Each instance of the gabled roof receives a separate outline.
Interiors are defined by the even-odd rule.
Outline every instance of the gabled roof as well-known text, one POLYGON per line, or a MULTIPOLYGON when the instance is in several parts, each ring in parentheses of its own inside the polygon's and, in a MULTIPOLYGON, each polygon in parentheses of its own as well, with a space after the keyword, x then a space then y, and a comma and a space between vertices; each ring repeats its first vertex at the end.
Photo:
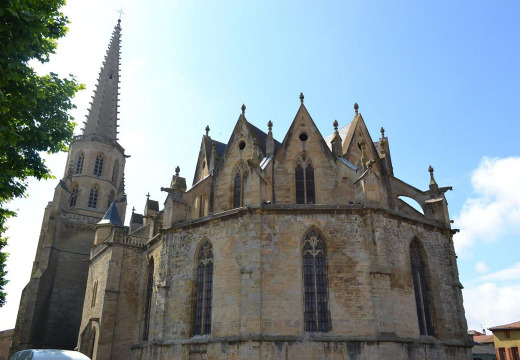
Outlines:
POLYGON ((494 343, 493 336, 494 335, 474 335, 473 338, 474 342, 477 343, 483 344, 490 343, 494 343))
MULTIPOLYGON (((344 141, 346 138, 351 125, 352 125, 352 122, 339 129, 338 131, 341 138, 344 141)), ((332 152, 332 145, 331 143, 334 138, 335 134, 336 133, 332 133, 332 134, 326 137, 325 140, 326 143, 329 148, 332 152)))
POLYGON ((518 321, 513 323, 497 326, 490 328, 488 329, 492 331, 499 330, 516 330, 520 329, 520 321, 518 321))
MULTIPOLYGON (((266 139, 268 135, 264 132, 246 120, 246 123, 249 127, 252 133, 252 134, 257 138, 259 147, 262 151, 264 155, 266 152, 266 139)), ((273 138, 275 145, 275 152, 278 150, 281 145, 281 143, 280 142, 273 138)))
POLYGON ((143 215, 141 214, 136 213, 132 213, 130 220, 131 225, 132 223, 143 224, 143 215))
POLYGON ((158 201, 154 200, 147 199, 146 206, 145 204, 146 209, 155 211, 159 211, 159 205, 158 201))
POLYGON ((112 224, 118 226, 123 226, 123 224, 114 201, 110 206, 102 219, 98 224, 112 224))

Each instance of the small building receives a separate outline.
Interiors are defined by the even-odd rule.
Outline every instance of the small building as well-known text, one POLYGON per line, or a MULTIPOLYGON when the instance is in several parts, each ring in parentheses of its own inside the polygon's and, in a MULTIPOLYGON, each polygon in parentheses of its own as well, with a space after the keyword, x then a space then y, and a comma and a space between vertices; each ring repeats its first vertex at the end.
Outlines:
POLYGON ((497 360, 520 360, 520 321, 512 323, 489 328, 493 333, 494 347, 495 345, 497 360))
POLYGON ((8 330, 0 331, 0 360, 7 360, 11 343, 13 337, 14 329, 10 329, 8 330))

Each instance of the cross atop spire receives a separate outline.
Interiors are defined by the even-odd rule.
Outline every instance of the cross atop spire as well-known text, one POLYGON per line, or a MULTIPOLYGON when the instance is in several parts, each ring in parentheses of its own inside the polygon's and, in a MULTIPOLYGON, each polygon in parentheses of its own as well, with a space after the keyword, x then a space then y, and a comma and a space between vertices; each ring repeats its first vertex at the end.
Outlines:
POLYGON ((123 12, 123 9, 122 8, 119 10, 116 11, 119 13, 119 18, 118 22, 122 21, 121 20, 121 16, 126 13, 123 12))
POLYGON ((304 96, 302 92, 301 91, 299 96, 301 104, 303 104, 304 100, 304 96))
POLYGON ((208 124, 205 129, 206 133, 206 136, 210 136, 209 135, 210 128, 208 124))
POLYGON ((114 29, 105 60, 100 72, 97 87, 92 98, 91 107, 83 131, 83 135, 99 135, 112 140, 117 140, 118 103, 119 87, 119 71, 121 27, 120 19, 114 29))
POLYGON ((246 114, 245 113, 246 107, 244 103, 241 108, 242 112, 242 115, 246 114))

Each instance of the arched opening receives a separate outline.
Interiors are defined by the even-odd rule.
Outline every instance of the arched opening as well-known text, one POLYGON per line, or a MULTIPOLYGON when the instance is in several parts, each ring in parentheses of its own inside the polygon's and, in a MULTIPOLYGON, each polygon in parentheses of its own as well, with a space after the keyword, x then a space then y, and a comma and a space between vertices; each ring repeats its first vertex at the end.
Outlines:
POLYGON ((414 199, 406 196, 402 196, 402 195, 398 197, 398 199, 404 202, 404 203, 423 215, 424 215, 424 211, 420 204, 414 199))
POLYGON ((143 334, 142 338, 146 341, 149 337, 150 316, 151 308, 151 304, 153 292, 154 278, 154 259, 151 257, 148 265, 147 278, 146 296, 145 303, 145 310, 143 326, 143 334))
POLYGON ((79 188, 77 184, 75 183, 72 184, 70 199, 69 197, 69 205, 70 207, 74 207, 76 206, 79 193, 79 188))
POLYGON ((81 151, 77 157, 76 164, 76 169, 75 173, 77 174, 81 174, 83 169, 84 159, 84 153, 82 152, 81 151))
POLYGON ((194 316, 194 335, 205 335, 211 333, 212 296, 213 274, 213 252, 211 243, 206 240, 199 249, 197 257, 197 272, 195 301, 194 316))
POLYGON ((98 199, 99 189, 98 185, 94 185, 91 189, 90 191, 89 198, 88 207, 93 208, 97 208, 97 203, 98 199))
POLYGON ((100 177, 102 174, 104 159, 103 155, 99 154, 96 158, 94 168, 93 174, 96 176, 100 177))
POLYGON ((326 249, 325 244, 321 233, 317 229, 311 228, 305 235, 302 248, 304 287, 304 302, 305 300, 304 313, 305 331, 310 332, 328 332, 330 329, 330 324, 328 304, 328 287, 327 282, 326 249))
POLYGON ((411 269, 417 312, 420 335, 434 335, 434 330, 431 306, 431 297, 424 252, 422 247, 418 239, 414 238, 409 247, 411 269))
POLYGON ((315 194, 314 173, 314 169, 311 161, 309 157, 304 153, 298 159, 295 170, 295 180, 296 204, 315 204, 315 194))
POLYGON ((233 181, 233 208, 241 207, 244 203, 244 189, 248 174, 246 165, 242 162, 237 168, 233 181))

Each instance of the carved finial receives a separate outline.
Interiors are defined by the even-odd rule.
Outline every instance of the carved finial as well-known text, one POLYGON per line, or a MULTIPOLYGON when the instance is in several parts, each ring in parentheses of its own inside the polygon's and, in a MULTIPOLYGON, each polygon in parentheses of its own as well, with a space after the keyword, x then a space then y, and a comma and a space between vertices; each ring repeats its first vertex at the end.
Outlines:
POLYGON ((150 197, 149 191, 146 196, 147 198, 148 201, 150 197))
POLYGON ((267 125, 268 125, 268 131, 271 132, 272 130, 273 124, 271 120, 270 119, 267 125))
POLYGON ((245 113, 246 107, 244 103, 241 108, 242 112, 242 115, 246 114, 245 113))
POLYGON ((433 176, 434 170, 434 168, 430 165, 428 169, 428 171, 429 171, 431 176, 433 176))
POLYGON ((381 127, 380 131, 383 139, 385 136, 384 137, 385 131, 384 127, 381 127))
POLYGON ((132 207, 132 213, 135 213, 135 207, 132 207))
POLYGON ((180 172, 180 168, 178 165, 175 169, 175 173, 178 178, 180 172))
POLYGON ((302 92, 301 92, 299 96, 301 103, 302 105, 304 101, 304 96, 302 92))
POLYGON ((338 129, 338 121, 336 120, 334 120, 333 125, 335 131, 339 130, 338 129))
POLYGON ((354 105, 355 114, 358 115, 359 104, 358 106, 357 101, 354 105))
POLYGON ((206 136, 210 135, 209 134, 210 128, 208 124, 205 129, 206 133, 206 136))
POLYGON ((358 145, 359 149, 364 150, 366 144, 364 139, 362 138, 358 141, 358 145))

